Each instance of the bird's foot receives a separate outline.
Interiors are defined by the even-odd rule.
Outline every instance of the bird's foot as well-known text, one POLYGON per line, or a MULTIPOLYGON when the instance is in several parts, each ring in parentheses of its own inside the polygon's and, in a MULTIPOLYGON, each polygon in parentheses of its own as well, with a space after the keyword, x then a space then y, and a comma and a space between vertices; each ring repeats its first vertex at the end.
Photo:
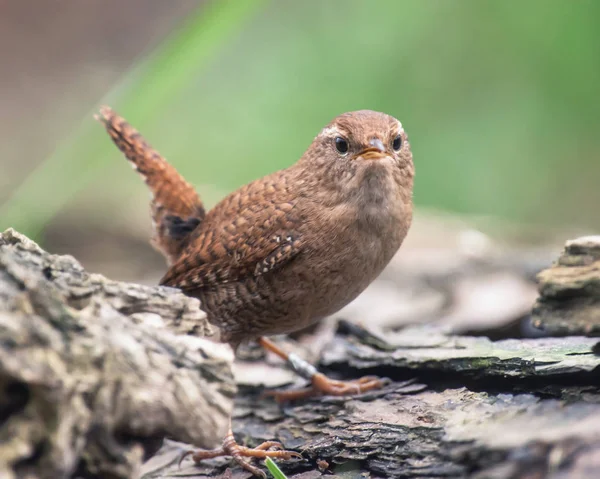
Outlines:
POLYGON ((269 391, 267 395, 273 397, 278 403, 308 398, 315 396, 329 395, 336 396, 350 396, 381 388, 389 383, 389 379, 372 376, 365 376, 356 380, 343 381, 332 379, 321 373, 315 373, 311 379, 312 383, 309 387, 297 390, 281 391, 269 391))
POLYGON ((326 395, 341 396, 348 396, 362 393, 381 388, 390 383, 389 379, 372 376, 366 376, 355 380, 345 381, 330 379, 325 375, 318 372, 314 366, 296 354, 292 353, 286 353, 272 341, 266 337, 262 337, 257 340, 261 346, 267 350, 274 353, 286 361, 289 367, 300 376, 311 381, 311 386, 303 389, 287 391, 269 391, 264 394, 267 396, 274 397, 277 402, 283 402, 307 398, 309 397, 326 395))
POLYGON ((293 458, 303 458, 300 454, 293 451, 285 450, 280 442, 272 441, 267 441, 254 448, 250 448, 238 445, 232 433, 230 431, 225 438, 220 448, 209 450, 191 450, 184 453, 181 457, 179 463, 181 463, 185 457, 191 456, 195 463, 197 464, 203 460, 224 456, 231 456, 234 461, 244 469, 255 475, 263 478, 267 477, 264 471, 253 465, 248 461, 253 458, 264 459, 268 457, 285 460, 289 460, 293 458))

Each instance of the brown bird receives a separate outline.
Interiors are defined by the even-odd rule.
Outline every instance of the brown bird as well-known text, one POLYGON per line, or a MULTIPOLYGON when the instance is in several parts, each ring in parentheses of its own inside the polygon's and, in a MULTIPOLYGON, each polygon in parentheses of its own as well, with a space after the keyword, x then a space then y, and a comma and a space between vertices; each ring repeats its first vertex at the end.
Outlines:
MULTIPOLYGON (((209 320, 221 330, 221 339, 236 349, 243 341, 254 340, 286 360, 297 373, 311 381, 311 387, 298 391, 279 392, 274 395, 280 401, 320 394, 347 395, 381 387, 385 383, 377 377, 366 377, 347 382, 330 379, 294 354, 287 354, 264 336, 287 333, 303 328, 337 311, 354 299, 377 277, 400 247, 411 225, 414 167, 409 142, 400 121, 386 114, 365 110, 342 114, 320 131, 304 154, 294 165, 254 181, 232 193, 207 213, 194 188, 123 119, 105 106, 98 117, 115 143, 145 180, 153 195, 151 208, 154 225, 153 245, 167 258, 169 269, 159 284, 179 288, 186 294, 199 298, 209 320)), ((270 441, 252 450, 237 445, 230 430, 222 447, 211 451, 189 451, 195 461, 230 454, 241 466, 255 474, 264 476, 263 472, 243 459, 247 457, 291 459, 299 456, 296 452, 282 450, 281 444, 270 441)))

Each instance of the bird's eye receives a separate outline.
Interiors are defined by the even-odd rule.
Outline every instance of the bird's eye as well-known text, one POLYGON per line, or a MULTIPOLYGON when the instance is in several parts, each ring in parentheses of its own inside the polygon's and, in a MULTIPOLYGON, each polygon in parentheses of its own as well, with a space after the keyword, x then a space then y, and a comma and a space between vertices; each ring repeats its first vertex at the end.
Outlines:
POLYGON ((392 143, 392 146, 394 151, 398 151, 401 149, 402 145, 402 140, 401 135, 397 135, 394 139, 392 143))
POLYGON ((342 155, 344 155, 348 152, 349 148, 348 141, 341 137, 336 137, 335 140, 335 145, 338 152, 342 155))

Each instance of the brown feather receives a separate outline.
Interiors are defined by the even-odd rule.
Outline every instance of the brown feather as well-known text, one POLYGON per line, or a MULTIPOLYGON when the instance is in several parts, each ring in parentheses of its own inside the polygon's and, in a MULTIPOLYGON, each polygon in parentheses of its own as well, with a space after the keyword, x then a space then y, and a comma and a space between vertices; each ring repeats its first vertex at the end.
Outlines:
POLYGON ((166 258, 169 264, 175 262, 187 242, 189 230, 194 230, 204 218, 205 214, 203 205, 195 189, 156 151, 146 142, 136 129, 131 126, 111 109, 104 106, 96 118, 103 123, 110 136, 118 148, 123 152, 134 168, 144 179, 152 194, 151 209, 154 231, 152 243, 166 258))

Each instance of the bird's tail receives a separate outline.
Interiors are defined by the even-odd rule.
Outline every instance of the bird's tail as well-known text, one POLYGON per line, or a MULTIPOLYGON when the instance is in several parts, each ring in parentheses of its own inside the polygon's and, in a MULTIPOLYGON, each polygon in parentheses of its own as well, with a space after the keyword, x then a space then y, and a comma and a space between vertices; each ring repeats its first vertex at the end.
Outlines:
POLYGON ((178 257, 186 244, 191 232, 204 220, 205 212, 202 202, 195 189, 156 151, 145 141, 138 131, 131 126, 121 117, 108 107, 102 107, 99 114, 94 117, 104 124, 105 128, 116 145, 131 163, 133 167, 144 179, 152 193, 151 212, 154 228, 152 243, 166 258, 168 263, 172 264, 178 257))

